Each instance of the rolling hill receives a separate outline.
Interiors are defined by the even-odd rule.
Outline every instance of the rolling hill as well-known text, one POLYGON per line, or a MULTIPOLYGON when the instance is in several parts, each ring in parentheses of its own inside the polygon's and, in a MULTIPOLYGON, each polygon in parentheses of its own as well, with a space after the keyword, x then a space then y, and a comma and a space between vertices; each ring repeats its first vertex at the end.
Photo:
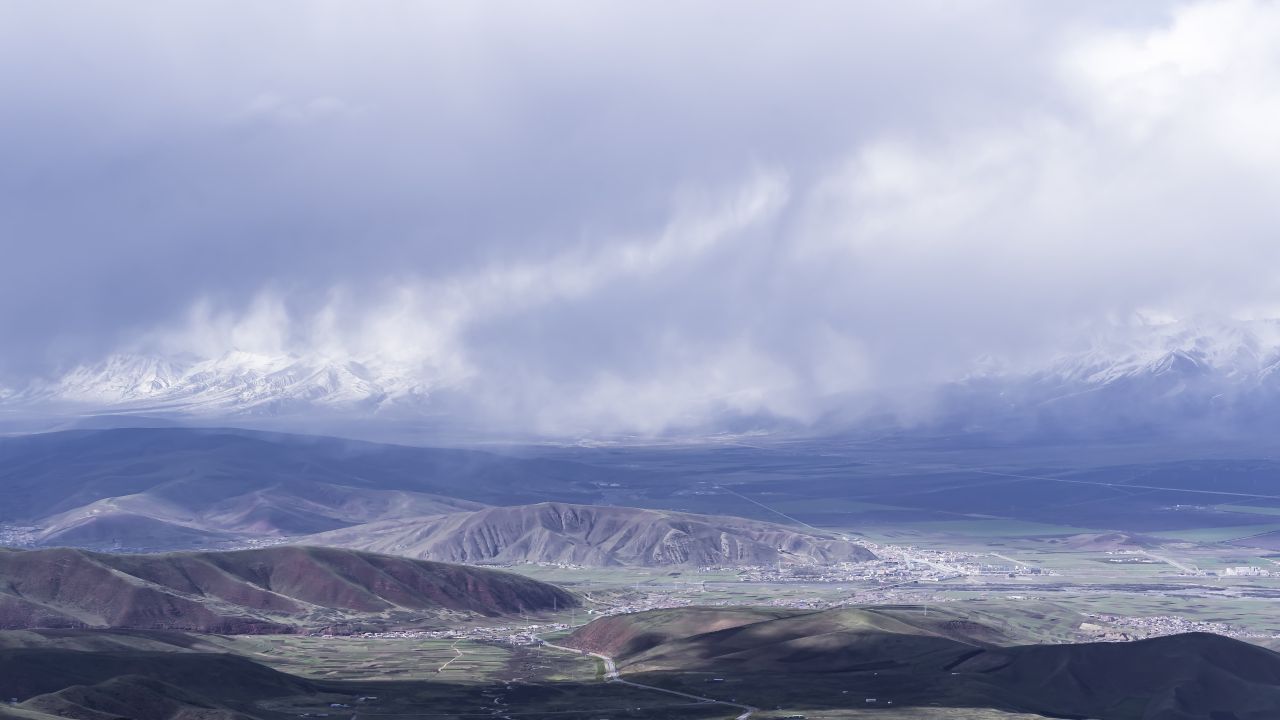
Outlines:
POLYGON ((42 718, 127 718, 131 720, 247 720, 248 716, 223 705, 217 701, 173 683, 153 679, 149 676, 134 674, 114 677, 94 685, 72 685, 63 689, 34 697, 22 703, 22 716, 34 720, 42 718))
POLYGON ((0 718, 30 720, 73 717, 82 720, 247 720, 264 717, 257 711, 262 700, 287 696, 309 696, 321 689, 314 682, 271 669, 249 659, 229 653, 201 637, 173 631, 80 630, 35 630, 31 631, 0 631, 0 696, 18 701, 0 703, 0 718))
POLYGON ((832 534, 801 532, 787 526, 732 517, 699 515, 658 510, 559 503, 542 503, 530 505, 491 508, 432 517, 382 521, 312 536, 306 542, 451 562, 480 563, 569 563, 590 566, 660 566, 675 565, 718 566, 771 565, 779 562, 818 563, 867 560, 875 557, 866 549, 832 534))
POLYGON ((226 695, 229 691, 243 698, 306 693, 311 689, 307 682, 231 654, 172 652, 80 652, 64 650, 35 648, 0 651, 0 693, 24 700, 23 709, 59 715, 77 705, 88 705, 96 712, 134 712, 123 716, 132 718, 141 704, 153 702, 163 707, 147 715, 165 717, 182 705, 192 705, 215 709, 222 703, 209 700, 209 696, 226 695))
POLYGON ((575 596, 552 585, 497 571, 335 549, 283 547, 220 553, 179 553, 159 555, 108 555, 72 549, 0 550, 0 628, 153 628, 225 633, 291 632, 299 628, 357 624, 385 626, 408 618, 422 619, 444 614, 497 616, 575 605, 575 596))
POLYGON ((814 612, 770 611, 691 607, 602 618, 576 631, 564 644, 614 657, 620 670, 639 681, 715 697, 703 682, 706 677, 718 678, 716 688, 750 704, 814 709, 848 707, 860 697, 875 706, 985 708, 1063 718, 1097 718, 1104 720, 1267 720, 1280 708, 1280 653, 1222 636, 1195 633, 1119 643, 1002 646, 1000 633, 941 611, 927 617, 913 608, 847 608, 814 612))

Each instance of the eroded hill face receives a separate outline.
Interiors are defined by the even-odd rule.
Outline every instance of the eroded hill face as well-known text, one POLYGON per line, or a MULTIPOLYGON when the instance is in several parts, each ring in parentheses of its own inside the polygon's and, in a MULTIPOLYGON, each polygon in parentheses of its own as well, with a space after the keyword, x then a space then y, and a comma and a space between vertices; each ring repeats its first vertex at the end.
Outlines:
POLYGON ((560 588, 510 573, 336 549, 288 546, 226 553, 180 553, 157 555, 109 555, 70 549, 20 551, 0 550, 0 628, 83 627, 175 629, 225 633, 290 632, 300 628, 360 623, 394 624, 398 618, 438 615, 508 615, 576 605, 576 597, 560 588))
POLYGON ((565 644, 613 656, 620 670, 636 679, 691 691, 712 677, 742 703, 803 708, 844 708, 874 699, 873 706, 983 708, 1060 717, 1117 720, 1268 720, 1280 710, 1280 653, 1214 634, 1187 634, 1126 643, 1000 646, 998 633, 935 611, 931 618, 910 609, 851 608, 795 613, 713 608, 661 610, 600 619, 577 631, 565 644))
POLYGON ((726 566, 773 565, 780 562, 824 564, 874 559, 874 555, 863 547, 832 534, 800 532, 786 526, 737 518, 619 507, 544 503, 521 506, 491 508, 442 516, 380 522, 306 538, 310 542, 451 562, 480 563, 568 563, 589 566, 726 566))

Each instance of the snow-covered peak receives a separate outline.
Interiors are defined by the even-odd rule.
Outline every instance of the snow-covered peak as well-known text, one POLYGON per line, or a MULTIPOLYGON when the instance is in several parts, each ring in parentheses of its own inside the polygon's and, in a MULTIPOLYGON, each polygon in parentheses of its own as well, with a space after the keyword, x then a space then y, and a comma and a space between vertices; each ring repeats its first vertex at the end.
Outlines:
MULTIPOLYGON (((849 402, 848 418, 866 417, 862 410, 871 405, 888 417, 913 402, 930 410, 912 417, 929 414, 956 427, 1029 427, 1042 422, 1074 428, 1115 418, 1144 427, 1193 419, 1201 424, 1227 427, 1227 421, 1258 428, 1272 415, 1280 420, 1280 325, 1272 320, 1231 324, 1175 323, 1118 328, 1031 368, 994 355, 973 366, 956 368, 959 380, 939 387, 919 388, 916 396, 832 397, 831 404, 849 402)), ((70 407, 77 412, 155 412, 215 417, 245 415, 300 416, 316 411, 360 418, 373 414, 389 420, 420 419, 466 409, 465 398, 448 390, 460 389, 457 372, 373 357, 355 357, 339 354, 264 353, 235 349, 210 357, 117 354, 0 395, 2 406, 70 407)))
POLYGON ((116 402, 154 397, 163 394, 172 388, 185 373, 189 364, 172 359, 130 354, 116 354, 95 365, 77 367, 62 377, 48 390, 62 399, 81 402, 116 402))
POLYGON ((1229 377, 1244 378, 1253 376, 1280 357, 1280 324, 1269 320, 1234 323, 1179 322, 1130 328, 1096 336, 1085 350, 1060 355, 1041 369, 1027 374, 1046 380, 1097 385, 1139 375, 1156 374, 1219 374, 1229 377))
POLYGON ((167 410, 191 413, 274 413, 316 406, 375 411, 389 404, 424 400, 431 388, 431 379, 346 358, 308 357, 287 353, 267 354, 234 350, 213 358, 173 358, 136 354, 115 354, 97 363, 82 365, 55 379, 36 382, 14 397, 28 403, 88 405, 95 410, 167 410))

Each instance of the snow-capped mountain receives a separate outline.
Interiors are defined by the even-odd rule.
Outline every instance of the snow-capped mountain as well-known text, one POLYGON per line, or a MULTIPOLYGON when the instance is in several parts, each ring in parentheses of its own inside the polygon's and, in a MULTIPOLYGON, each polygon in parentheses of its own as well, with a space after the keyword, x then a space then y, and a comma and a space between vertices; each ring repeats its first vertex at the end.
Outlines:
POLYGON ((939 417, 956 426, 1016 432, 1096 437, 1100 436, 1175 432, 1234 434, 1280 428, 1280 324, 1271 320, 1232 324, 1176 323, 1136 328, 1096 339, 1083 351, 1060 355, 1038 368, 1018 372, 1004 371, 972 375, 945 387, 939 395, 939 417))
POLYGON ((392 406, 407 406, 426 400, 428 386, 405 373, 386 368, 372 368, 356 360, 301 356, 289 354, 271 355, 233 351, 216 358, 164 357, 119 353, 97 363, 79 366, 58 378, 36 382, 12 395, 6 402, 33 405, 74 405, 98 411, 151 410, 198 414, 277 414, 319 407, 337 411, 380 411, 392 406))
MULTIPOLYGON (((886 424, 1021 437, 1070 438, 1118 438, 1150 434, 1236 435, 1280 431, 1280 321, 1227 324, 1179 323, 1121 328, 1067 353, 1021 368, 997 360, 973 365, 982 369, 923 392, 928 410, 907 420, 889 420, 904 403, 895 397, 865 395, 828 398, 834 410, 821 427, 805 427, 786 417, 751 417, 741 429, 783 432, 837 432, 886 424)), ((0 408, 68 409, 77 413, 151 413, 212 418, 241 416, 302 417, 320 413, 358 420, 375 416, 396 421, 448 416, 467 405, 453 384, 432 383, 432 374, 420 367, 398 366, 377 359, 232 351, 215 358, 122 354, 75 368, 60 376, 0 392, 0 408)))

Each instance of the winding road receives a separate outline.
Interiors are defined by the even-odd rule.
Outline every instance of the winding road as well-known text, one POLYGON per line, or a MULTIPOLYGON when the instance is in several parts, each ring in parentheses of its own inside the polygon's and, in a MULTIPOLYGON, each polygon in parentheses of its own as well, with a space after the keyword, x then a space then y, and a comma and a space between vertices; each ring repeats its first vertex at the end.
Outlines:
POLYGON ((450 659, 441 665, 436 671, 437 673, 444 672, 448 666, 463 656, 463 652, 456 647, 461 640, 456 640, 451 644, 450 648, 456 655, 455 657, 450 659))

